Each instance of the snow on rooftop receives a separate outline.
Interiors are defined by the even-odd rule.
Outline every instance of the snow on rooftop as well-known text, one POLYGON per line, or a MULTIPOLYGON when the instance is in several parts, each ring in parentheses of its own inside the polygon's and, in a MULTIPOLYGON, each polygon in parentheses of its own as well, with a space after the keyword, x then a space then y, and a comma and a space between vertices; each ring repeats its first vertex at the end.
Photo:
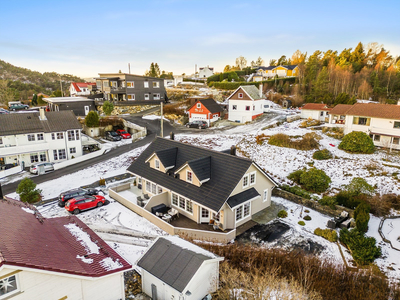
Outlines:
POLYGON ((21 209, 28 213, 35 214, 35 211, 29 208, 25 207, 21 207, 21 209))
POLYGON ((113 260, 111 257, 108 257, 100 261, 100 265, 107 271, 114 270, 123 267, 123 266, 118 260, 114 261, 113 260))
POLYGON ((64 225, 76 239, 80 242, 83 247, 84 245, 86 252, 87 250, 87 254, 99 254, 99 249, 100 249, 91 239, 88 233, 85 232, 75 224, 67 224, 69 225, 64 225))
POLYGON ((77 255, 76 258, 80 259, 85 263, 89 264, 93 263, 93 259, 89 258, 85 258, 84 256, 77 255))
POLYGON ((164 236, 163 238, 167 239, 168 240, 172 243, 184 249, 186 249, 205 256, 212 258, 216 258, 218 257, 214 254, 198 246, 176 236, 164 236))

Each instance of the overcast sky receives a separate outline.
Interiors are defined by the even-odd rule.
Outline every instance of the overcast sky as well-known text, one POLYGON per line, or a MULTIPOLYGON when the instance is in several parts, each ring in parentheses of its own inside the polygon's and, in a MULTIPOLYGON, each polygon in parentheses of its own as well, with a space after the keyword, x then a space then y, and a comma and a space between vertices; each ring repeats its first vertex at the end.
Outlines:
POLYGON ((149 67, 151 62, 158 62, 160 69, 177 74, 193 74, 196 67, 210 66, 221 72, 226 64, 234 65, 237 56, 243 55, 249 63, 261 56, 267 65, 270 59, 278 59, 282 54, 290 57, 298 49, 309 54, 317 50, 325 51, 331 49, 341 51, 345 48, 355 47, 360 41, 365 45, 372 41, 382 44, 395 56, 400 55, 400 0, 386 1, 325 1, 298 1, 270 1, 166 0, 153 1, 149 0, 79 1, 0 0, 0 59, 15 65, 42 72, 54 72, 77 75, 84 78, 95 77, 98 73, 128 71, 128 62, 131 66, 131 73, 142 75, 149 67))

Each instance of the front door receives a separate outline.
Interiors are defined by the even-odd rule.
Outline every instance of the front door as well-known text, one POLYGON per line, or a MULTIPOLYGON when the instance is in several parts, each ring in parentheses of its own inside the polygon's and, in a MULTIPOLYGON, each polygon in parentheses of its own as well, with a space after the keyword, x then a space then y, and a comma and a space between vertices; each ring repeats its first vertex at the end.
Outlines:
POLYGON ((88 115, 89 111, 89 106, 85 106, 84 105, 85 115, 88 115))
POLYGON ((206 208, 201 208, 200 214, 201 212, 200 219, 200 223, 209 223, 210 219, 210 214, 209 210, 205 209, 206 208))

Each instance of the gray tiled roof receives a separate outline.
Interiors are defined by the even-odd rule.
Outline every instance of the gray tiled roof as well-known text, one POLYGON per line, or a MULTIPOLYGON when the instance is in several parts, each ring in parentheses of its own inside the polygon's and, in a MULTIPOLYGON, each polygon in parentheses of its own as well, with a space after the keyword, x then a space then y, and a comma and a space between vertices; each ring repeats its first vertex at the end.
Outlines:
POLYGON ((219 211, 245 173, 252 164, 251 160, 183 143, 172 140, 157 137, 142 153, 131 165, 127 170, 137 175, 149 180, 175 192, 217 212, 219 211), (175 177, 173 173, 184 165, 195 159, 210 157, 210 180, 198 187, 183 180, 175 177), (170 174, 151 168, 145 161, 157 151, 177 147, 176 162, 175 167, 171 170, 170 174))
POLYGON ((180 292, 183 292, 185 288, 193 277, 204 261, 211 259, 210 257, 182 248, 168 240, 160 237, 139 261, 137 265, 172 287, 180 292))
POLYGON ((260 195, 254 187, 240 193, 230 197, 227 201, 229 207, 233 208, 243 203, 260 195))
POLYGON ((254 100, 258 100, 263 98, 261 96, 260 98, 259 90, 256 86, 252 85, 244 85, 246 86, 241 86, 242 89, 246 91, 249 96, 254 100))
POLYGON ((199 180, 202 181, 210 178, 211 174, 211 158, 210 156, 202 158, 193 160, 188 162, 188 164, 199 180))
POLYGON ((210 112, 211 113, 215 113, 224 111, 223 110, 223 109, 214 99, 208 98, 210 99, 203 99, 199 100, 210 112))
POLYGON ((51 132, 58 132, 76 129, 82 129, 81 125, 72 111, 59 111, 55 112, 46 112, 45 115, 48 120, 39 120, 39 112, 25 113, 20 113, 4 114, 0 115, 0 136, 34 133, 38 133, 42 132, 46 133, 51 132))
POLYGON ((157 151, 155 153, 160 160, 162 164, 165 168, 173 166, 177 165, 176 164, 176 156, 178 148, 174 147, 173 148, 165 149, 157 151))

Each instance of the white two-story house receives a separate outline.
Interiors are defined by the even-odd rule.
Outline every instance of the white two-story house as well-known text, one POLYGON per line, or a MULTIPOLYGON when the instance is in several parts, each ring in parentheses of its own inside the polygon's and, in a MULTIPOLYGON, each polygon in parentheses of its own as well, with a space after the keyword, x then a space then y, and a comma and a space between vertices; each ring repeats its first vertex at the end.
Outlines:
POLYGON ((83 128, 72 111, 60 111, 46 112, 42 108, 39 112, 6 114, 0 115, 0 164, 22 164, 26 167, 39 162, 58 162, 74 158, 82 155, 81 130, 83 128))
POLYGON ((338 127, 343 128, 345 135, 353 131, 361 131, 370 135, 376 146, 384 147, 392 149, 400 149, 400 105, 394 105, 374 103, 357 103, 353 105, 348 105, 340 104, 336 106, 330 111, 328 127, 338 127))
POLYGON ((262 94, 262 84, 260 84, 258 89, 253 85, 241 86, 234 91, 227 99, 226 101, 229 101, 228 116, 228 120, 235 122, 242 123, 249 122, 253 120, 257 117, 263 114, 263 105, 265 99, 262 94))

